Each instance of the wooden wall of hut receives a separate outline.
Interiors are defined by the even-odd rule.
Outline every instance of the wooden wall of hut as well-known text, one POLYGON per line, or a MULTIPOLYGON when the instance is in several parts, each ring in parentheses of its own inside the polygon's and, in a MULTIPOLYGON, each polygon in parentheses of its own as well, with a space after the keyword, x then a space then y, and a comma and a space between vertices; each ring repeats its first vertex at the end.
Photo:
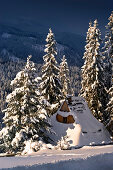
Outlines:
POLYGON ((72 115, 70 115, 66 117, 60 116, 62 115, 57 114, 56 116, 56 120, 61 123, 63 123, 70 124, 75 122, 75 121, 72 115))

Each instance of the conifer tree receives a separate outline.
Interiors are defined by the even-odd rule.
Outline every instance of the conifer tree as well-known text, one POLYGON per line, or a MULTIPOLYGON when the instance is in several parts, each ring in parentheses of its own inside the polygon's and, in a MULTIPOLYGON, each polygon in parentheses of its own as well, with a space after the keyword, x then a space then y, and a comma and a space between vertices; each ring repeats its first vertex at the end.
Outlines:
POLYGON ((89 26, 89 28, 87 33, 86 42, 87 43, 85 47, 85 52, 83 57, 84 61, 84 64, 81 69, 82 71, 82 78, 81 83, 82 87, 81 88, 81 92, 80 92, 82 97, 84 97, 88 102, 89 95, 88 86, 89 88, 88 80, 89 76, 88 78, 88 72, 90 72, 90 66, 89 68, 91 61, 92 63, 91 50, 91 38, 93 27, 92 28, 92 24, 90 21, 89 26))
POLYGON ((5 114, 4 118, 3 118, 5 126, 0 132, 1 146, 4 146, 5 151, 9 152, 10 153, 14 152, 23 151, 26 146, 26 141, 30 141, 33 142, 37 141, 42 140, 46 143, 49 139, 48 135, 47 137, 47 132, 50 128, 50 124, 47 121, 47 114, 45 109, 44 108, 43 102, 40 94, 38 90, 38 83, 36 77, 34 63, 30 61, 31 56, 30 55, 27 59, 27 63, 24 69, 17 74, 15 79, 11 82, 11 86, 14 88, 13 92, 8 95, 6 100, 7 100, 8 105, 6 110, 4 110, 5 114))
POLYGON ((101 42, 100 35, 100 31, 97 27, 98 23, 95 19, 93 27, 90 26, 87 36, 87 40, 88 44, 86 46, 86 51, 84 55, 85 61, 84 67, 83 68, 82 83, 84 83, 82 86, 82 96, 87 100, 89 107, 96 118, 102 120, 100 121, 104 121, 107 119, 106 115, 105 110, 107 99, 107 93, 104 85, 103 74, 103 63, 102 56, 100 52, 100 40, 101 42))
POLYGON ((69 94, 71 95, 72 93, 70 84, 69 75, 69 70, 67 61, 65 57, 65 55, 64 55, 61 63, 60 64, 60 68, 59 77, 61 82, 62 88, 62 92, 65 99, 68 93, 69 94))
MULTIPOLYGON (((104 72, 105 74, 104 73, 105 79, 105 84, 108 90, 108 96, 109 98, 106 111, 107 111, 108 117, 107 121, 106 122, 107 125, 109 126, 112 121, 113 123, 113 10, 112 13, 108 20, 109 20, 109 22, 107 26, 106 25, 107 31, 107 33, 105 37, 105 45, 104 49, 105 61, 105 67, 104 72)), ((113 136, 113 129, 110 129, 110 130, 112 133, 113 136)))
POLYGON ((45 49, 46 55, 43 56, 44 64, 42 68, 42 82, 40 87, 43 95, 44 95, 48 102, 52 104, 55 103, 59 102, 62 96, 61 89, 61 84, 59 79, 58 78, 59 72, 59 68, 56 60, 55 57, 57 55, 56 42, 54 38, 54 35, 51 29, 49 29, 49 32, 46 39, 47 44, 44 46, 46 47, 45 49))
POLYGON ((112 71, 113 59, 112 60, 113 52, 113 11, 112 13, 108 20, 109 20, 109 22, 107 26, 106 27, 107 30, 105 38, 105 45, 103 49, 104 49, 104 53, 103 51, 105 58, 104 60, 105 64, 104 72, 105 74, 104 73, 105 81, 105 85, 109 91, 110 86, 111 88, 112 82, 112 73, 113 75, 112 71))

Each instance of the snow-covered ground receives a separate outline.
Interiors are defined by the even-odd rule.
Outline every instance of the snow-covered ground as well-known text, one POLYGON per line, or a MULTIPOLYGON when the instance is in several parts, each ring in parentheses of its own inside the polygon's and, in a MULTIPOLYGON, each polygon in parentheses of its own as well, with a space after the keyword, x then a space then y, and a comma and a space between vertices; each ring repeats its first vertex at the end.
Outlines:
POLYGON ((80 149, 70 150, 60 151, 62 150, 45 150, 37 152, 27 156, 6 157, 0 157, 0 169, 8 169, 8 168, 16 170, 25 170, 23 169, 32 170, 57 170, 113 170, 113 145, 108 145, 104 146, 97 146, 93 147, 89 146, 86 146, 80 149))
MULTIPOLYGON (((23 170, 25 169, 30 170, 65 170, 113 170, 113 144, 110 145, 111 139, 109 134, 105 128, 103 124, 102 124, 94 118, 89 109, 86 102, 85 102, 83 98, 79 97, 74 97, 71 105, 69 105, 69 112, 61 111, 59 108, 58 112, 51 117, 50 119, 53 129, 53 131, 57 133, 56 134, 52 134, 52 139, 57 142, 57 141, 61 140, 62 136, 68 136, 68 142, 70 142, 70 147, 71 145, 72 150, 55 150, 56 147, 53 147, 53 149, 47 149, 46 147, 39 151, 25 156, 5 157, 5 156, 1 154, 0 161, 0 169, 23 170), (67 117, 68 115, 72 115, 74 119, 75 122, 70 124, 62 123, 58 122, 56 118, 57 113, 60 114, 63 117, 67 117), (109 142, 109 145, 106 145, 102 146, 104 143, 108 144, 109 142), (101 145, 101 146, 94 146, 94 144, 97 145, 101 145), (78 149, 74 149, 75 147, 77 148, 78 146, 78 149)), ((31 152, 26 152, 29 153, 31 152)))
POLYGON ((102 123, 99 122, 92 114, 85 100, 81 97, 73 97, 72 99, 72 103, 70 106, 69 104, 70 112, 66 112, 60 111, 60 109, 50 118, 51 120, 51 124, 53 129, 56 134, 57 135, 51 135, 51 138, 55 141, 61 140, 62 136, 67 136, 68 138, 67 140, 70 144, 70 146, 80 146, 96 144, 107 143, 111 142, 110 135, 102 123), (62 123, 58 122, 56 119, 57 114, 61 115, 63 117, 67 117, 68 115, 72 115, 75 121, 75 122, 70 124, 62 123))

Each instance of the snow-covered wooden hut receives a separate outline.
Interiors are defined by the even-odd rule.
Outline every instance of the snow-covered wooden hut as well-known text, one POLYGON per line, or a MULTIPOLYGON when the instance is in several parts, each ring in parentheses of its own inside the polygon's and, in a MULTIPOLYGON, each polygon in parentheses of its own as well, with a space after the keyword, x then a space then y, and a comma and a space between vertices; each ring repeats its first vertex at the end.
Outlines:
POLYGON ((65 136, 69 137, 67 139, 69 142, 71 146, 81 146, 94 144, 98 144, 107 142, 111 142, 110 135, 102 123, 101 123, 94 117, 90 111, 86 102, 82 97, 73 97, 72 100, 72 104, 68 106, 68 102, 64 101, 63 103, 57 112, 52 116, 51 117, 51 123, 53 127, 53 129, 56 133, 56 135, 51 136, 56 143, 59 140, 64 136, 65 136))
POLYGON ((67 101, 64 101, 61 107, 57 113, 56 118, 57 121, 61 123, 70 124, 75 122, 74 117, 73 119, 73 115, 68 114, 70 113, 70 109, 67 103, 67 101))

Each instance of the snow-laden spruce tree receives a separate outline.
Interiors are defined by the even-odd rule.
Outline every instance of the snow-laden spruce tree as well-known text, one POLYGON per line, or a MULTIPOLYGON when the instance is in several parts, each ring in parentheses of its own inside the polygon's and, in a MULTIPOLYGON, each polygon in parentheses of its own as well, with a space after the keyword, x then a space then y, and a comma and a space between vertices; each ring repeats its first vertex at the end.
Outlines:
MULTIPOLYGON (((112 13, 108 20, 109 20, 109 22, 107 26, 106 25, 107 31, 105 38, 105 45, 103 49, 104 49, 105 61, 104 78, 105 76, 105 84, 108 90, 108 94, 109 98, 106 111, 107 111, 108 117, 107 122, 106 120, 106 124, 109 126, 111 124, 111 120, 113 123, 113 11, 112 13)), ((113 136, 113 129, 109 129, 112 134, 113 136)))
POLYGON ((82 78, 82 95, 86 100, 88 103, 88 105, 91 110, 93 114, 96 118, 102 120, 100 121, 104 121, 107 119, 106 116, 105 110, 107 97, 107 93, 104 85, 103 74, 103 63, 102 56, 100 52, 100 40, 101 42, 100 35, 101 35, 100 31, 97 26, 98 26, 98 23, 96 19, 93 26, 90 25, 87 36, 87 40, 86 51, 84 55, 85 62, 84 65, 82 72, 83 73, 82 78))
POLYGON ((26 147, 26 143, 27 145, 30 140, 30 143, 35 143, 32 145, 35 152, 38 148, 38 141, 41 141, 48 142, 49 138, 47 134, 50 129, 50 125, 47 121, 47 115, 43 102, 43 100, 38 89, 38 82, 37 82, 35 70, 34 63, 30 61, 31 56, 30 55, 27 59, 27 63, 24 69, 17 74, 15 79, 11 82, 11 86, 12 86, 14 90, 8 95, 6 100, 8 104, 7 103, 7 108, 8 109, 4 110, 5 114, 4 118, 3 118, 5 126, 0 132, 0 139, 1 143, 0 148, 2 148, 7 152, 11 153, 20 151, 21 153, 26 147))
POLYGON ((48 102, 52 104, 55 103, 59 102, 62 96, 61 89, 62 88, 61 85, 60 81, 58 77, 59 73, 59 68, 57 62, 55 58, 55 55, 57 55, 56 42, 54 36, 54 35, 51 29, 49 29, 49 32, 46 39, 47 44, 44 46, 46 47, 45 49, 46 55, 43 56, 44 64, 42 68, 42 82, 40 86, 43 96, 44 95, 48 102))
POLYGON ((83 96, 88 102, 89 97, 89 93, 88 88, 89 87, 88 80, 88 72, 90 72, 90 65, 92 61, 91 50, 91 38, 93 27, 92 28, 92 24, 90 21, 89 26, 89 27, 86 38, 86 43, 87 43, 85 47, 85 52, 83 57, 84 61, 84 64, 81 69, 82 70, 82 74, 81 87, 82 85, 81 90, 81 96, 83 96))
POLYGON ((59 77, 61 82, 62 88, 62 93, 64 97, 65 99, 69 93, 70 96, 72 93, 70 84, 69 75, 69 70, 67 60, 65 57, 65 54, 62 59, 62 62, 60 64, 60 68, 59 77))
POLYGON ((108 20, 109 20, 109 22, 107 26, 106 25, 107 32, 106 30, 105 41, 105 45, 103 49, 104 49, 104 53, 103 51, 105 58, 105 60, 104 58, 105 62, 104 76, 105 78, 105 85, 107 88, 108 89, 111 87, 112 83, 112 76, 113 72, 112 74, 113 60, 112 58, 113 54, 113 11, 112 13, 108 20))

